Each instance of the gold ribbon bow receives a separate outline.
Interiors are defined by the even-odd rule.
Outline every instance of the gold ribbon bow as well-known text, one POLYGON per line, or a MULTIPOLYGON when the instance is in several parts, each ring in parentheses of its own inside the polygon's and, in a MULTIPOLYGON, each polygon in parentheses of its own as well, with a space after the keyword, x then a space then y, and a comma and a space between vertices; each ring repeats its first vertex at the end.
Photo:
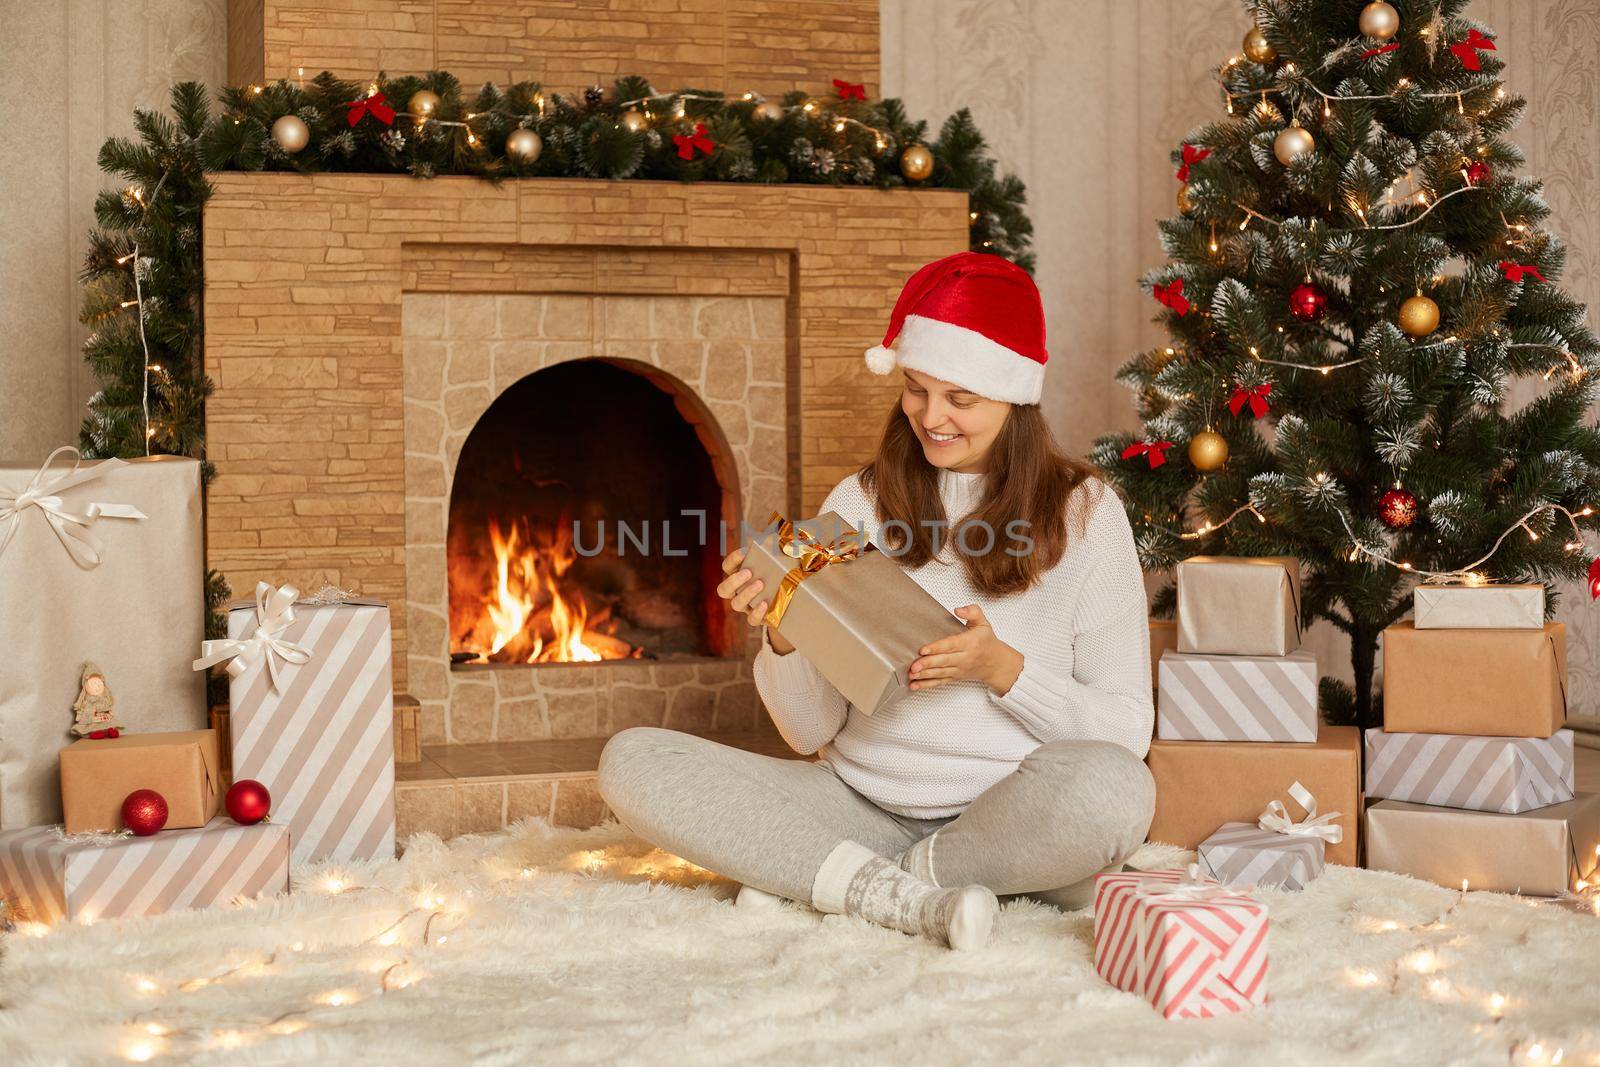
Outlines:
POLYGON ((855 530, 829 541, 825 542, 774 511, 768 521, 778 523, 777 536, 780 549, 784 554, 797 559, 798 564, 785 574, 773 596, 765 618, 766 623, 775 627, 779 625, 800 583, 827 566, 857 558, 862 552, 861 539, 855 530))

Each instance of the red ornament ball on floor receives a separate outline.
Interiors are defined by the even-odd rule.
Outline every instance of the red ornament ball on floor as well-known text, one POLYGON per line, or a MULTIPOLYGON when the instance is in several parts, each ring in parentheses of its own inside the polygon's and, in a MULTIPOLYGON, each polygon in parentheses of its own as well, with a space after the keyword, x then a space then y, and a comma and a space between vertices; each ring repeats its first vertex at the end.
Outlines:
POLYGON ((163 828, 169 815, 168 804, 159 792, 149 789, 140 789, 132 792, 124 800, 121 811, 123 823, 135 836, 151 836, 163 828))
POLYGON ((1476 161, 1466 168, 1466 180, 1470 186, 1479 187, 1487 185, 1492 177, 1492 172, 1490 167, 1485 161, 1476 161))
POLYGON ((1379 502, 1379 518, 1388 528, 1396 530, 1408 528, 1418 516, 1419 506, 1416 497, 1406 489, 1396 487, 1384 493, 1379 502))
POLYGON ((270 810, 271 800, 269 791, 262 783, 249 779, 241 779, 231 786, 225 797, 225 808, 230 818, 243 825, 252 825, 267 819, 270 810))
POLYGON ((1305 283, 1296 287, 1290 294, 1289 307, 1291 315, 1300 321, 1316 321, 1321 319, 1327 311, 1327 293, 1314 283, 1305 283))

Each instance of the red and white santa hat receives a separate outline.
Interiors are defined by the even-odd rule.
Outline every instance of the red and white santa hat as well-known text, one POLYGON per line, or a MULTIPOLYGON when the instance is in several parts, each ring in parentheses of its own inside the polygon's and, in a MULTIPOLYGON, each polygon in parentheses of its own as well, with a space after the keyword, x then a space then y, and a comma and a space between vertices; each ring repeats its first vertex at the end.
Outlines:
POLYGON ((925 264, 907 280, 893 310, 882 344, 865 351, 866 362, 874 374, 889 375, 897 365, 924 373, 989 398, 1017 404, 1033 404, 1039 402, 1047 357, 1042 299, 1029 273, 998 255, 965 251, 925 264))

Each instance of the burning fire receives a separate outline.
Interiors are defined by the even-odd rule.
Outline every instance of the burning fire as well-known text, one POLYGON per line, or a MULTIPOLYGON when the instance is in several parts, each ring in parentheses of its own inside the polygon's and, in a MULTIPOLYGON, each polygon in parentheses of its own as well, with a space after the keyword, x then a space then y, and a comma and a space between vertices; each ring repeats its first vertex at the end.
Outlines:
POLYGON ((570 520, 564 514, 550 537, 534 538, 525 519, 503 526, 497 518, 489 521, 489 541, 494 554, 493 587, 482 600, 481 609, 465 639, 457 642, 457 647, 477 654, 477 660, 504 663, 591 662, 639 655, 640 650, 602 630, 614 626, 608 609, 593 618, 582 595, 565 577, 577 557, 572 544, 570 520))

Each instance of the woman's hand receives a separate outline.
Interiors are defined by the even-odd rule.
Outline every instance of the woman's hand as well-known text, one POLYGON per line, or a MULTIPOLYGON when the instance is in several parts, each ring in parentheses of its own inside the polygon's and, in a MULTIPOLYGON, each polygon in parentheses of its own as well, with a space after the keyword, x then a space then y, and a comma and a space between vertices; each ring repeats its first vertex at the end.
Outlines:
POLYGON ((966 631, 928 644, 919 650, 919 658, 910 665, 911 690, 933 688, 951 681, 969 679, 982 681, 998 695, 1004 695, 1015 681, 1023 665, 1023 654, 999 639, 978 605, 974 604, 955 609, 955 614, 966 622, 966 631))
MULTIPOLYGON (((764 617, 769 605, 768 599, 755 599, 763 590, 763 582, 754 578, 751 570, 741 567, 744 556, 743 548, 735 548, 722 560, 722 570, 727 577, 716 588, 717 595, 728 601, 733 611, 744 615, 751 626, 765 626, 764 617)), ((774 651, 781 655, 791 652, 795 647, 778 634, 775 629, 768 627, 767 637, 774 651)))

